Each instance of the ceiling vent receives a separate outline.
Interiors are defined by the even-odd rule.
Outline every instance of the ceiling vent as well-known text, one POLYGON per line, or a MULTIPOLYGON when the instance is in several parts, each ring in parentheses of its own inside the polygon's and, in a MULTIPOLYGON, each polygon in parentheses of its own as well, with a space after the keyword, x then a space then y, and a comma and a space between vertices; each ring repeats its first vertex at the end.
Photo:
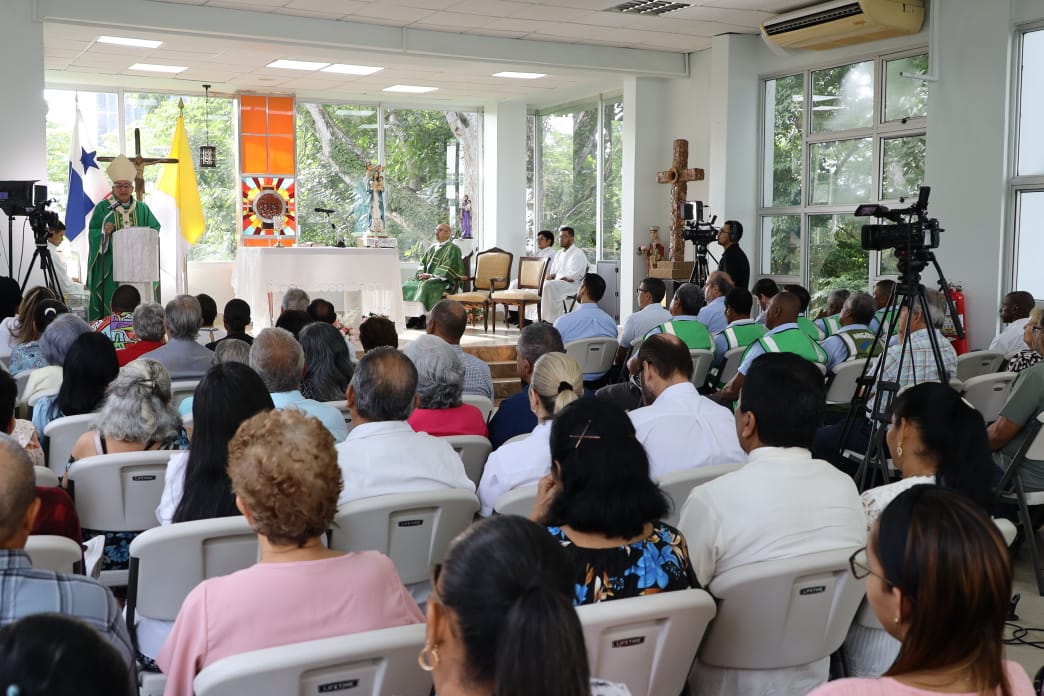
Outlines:
POLYGON ((630 1, 608 8, 606 11, 649 16, 657 16, 692 6, 688 3, 670 2, 664 0, 628 0, 630 1))
POLYGON ((924 0, 839 0, 816 5, 780 15, 764 23, 761 28, 762 35, 769 42, 787 48, 822 50, 917 33, 922 26, 925 12, 924 0))

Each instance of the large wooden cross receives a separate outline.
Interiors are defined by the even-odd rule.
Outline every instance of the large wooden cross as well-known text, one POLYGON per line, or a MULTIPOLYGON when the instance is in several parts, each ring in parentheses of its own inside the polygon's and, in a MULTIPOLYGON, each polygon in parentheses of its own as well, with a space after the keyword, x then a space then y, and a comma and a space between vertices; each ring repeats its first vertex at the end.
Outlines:
MULTIPOLYGON (((134 130, 135 154, 133 157, 127 157, 134 165, 136 169, 135 184, 135 191, 137 200, 142 201, 144 194, 145 185, 144 178, 144 167, 155 164, 177 163, 179 160, 175 158, 146 158, 141 155, 140 130, 136 127, 134 130)), ((116 158, 111 156, 97 157, 97 161, 110 162, 116 158)))
POLYGON ((657 183, 666 184, 671 184, 670 197, 670 211, 671 215, 670 236, 670 259, 674 262, 682 262, 684 258, 684 241, 683 236, 684 220, 682 216, 681 205, 687 198, 687 181, 702 181, 704 177, 704 170, 697 168, 687 168, 688 152, 688 141, 683 139, 675 139, 673 143, 673 157, 671 169, 657 173, 657 183))

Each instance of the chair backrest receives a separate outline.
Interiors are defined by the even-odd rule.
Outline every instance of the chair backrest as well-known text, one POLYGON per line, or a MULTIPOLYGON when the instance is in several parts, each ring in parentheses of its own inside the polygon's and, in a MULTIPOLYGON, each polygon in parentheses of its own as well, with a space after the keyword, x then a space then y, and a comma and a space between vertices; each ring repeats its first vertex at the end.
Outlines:
POLYGON ((197 675, 193 683, 195 696, 241 696, 245 694, 293 694, 303 696, 345 692, 357 696, 427 696, 432 688, 431 675, 420 669, 416 658, 425 643, 425 624, 415 624, 287 645, 239 654, 216 661, 197 675))
POLYGON ((973 377, 967 380, 963 384, 964 397, 983 417, 987 424, 997 419, 1011 392, 1018 375, 1012 372, 1000 372, 973 377))
POLYGON ((477 254, 473 285, 476 290, 482 290, 493 291, 506 289, 509 285, 513 254, 498 247, 493 247, 477 254))
POLYGON ((439 489, 413 493, 393 494, 360 499, 345 504, 338 510, 330 536, 330 548, 343 551, 377 550, 390 557, 395 564, 402 582, 407 585, 428 580, 431 565, 441 562, 452 539, 470 524, 480 507, 475 493, 458 489, 439 489))
POLYGON ((56 487, 60 485, 60 480, 57 474, 49 468, 40 466, 34 466, 35 481, 35 485, 41 487, 56 487))
POLYGON ((841 646, 865 593, 863 581, 857 580, 850 573, 848 559, 856 548, 846 548, 789 558, 750 564, 730 570, 713 579, 708 589, 718 600, 718 615, 708 632, 699 652, 701 662, 713 666, 736 669, 777 669, 805 664, 828 656, 841 646))
POLYGON ((736 375, 741 364, 743 355, 747 348, 746 346, 738 346, 728 350, 724 355, 722 366, 719 376, 719 380, 725 385, 736 375))
POLYGON ((82 559, 83 551, 81 546, 68 537, 55 535, 30 535, 26 542, 25 550, 31 559, 33 567, 39 569, 65 573, 75 573, 82 559))
POLYGON ((691 381, 698 388, 703 386, 705 382, 715 354, 712 350, 700 349, 693 349, 689 351, 693 362, 693 373, 691 381))
POLYGON ((957 372, 956 377, 963 382, 973 377, 991 373, 998 371, 1005 357, 1002 353, 987 351, 973 351, 957 356, 957 372))
POLYGON ((681 510, 693 488, 708 482, 720 476, 741 469, 743 463, 690 468, 671 472, 665 475, 657 482, 660 488, 668 495, 672 502, 670 513, 663 521, 673 526, 677 526, 681 510))
POLYGON ((604 373, 612 367, 619 345, 615 338, 603 337, 578 339, 565 344, 566 354, 576 360, 584 374, 592 373, 604 373))
POLYGON ((95 413, 65 416, 52 420, 45 426, 43 435, 48 439, 48 448, 47 459, 48 467, 59 476, 64 476, 73 447, 81 435, 89 430, 90 423, 97 417, 95 413))
POLYGON ((494 510, 495 514, 510 515, 516 515, 527 517, 531 514, 537 498, 538 490, 537 484, 513 489, 503 494, 495 501, 494 510))
POLYGON ((492 450, 491 442, 487 438, 476 435, 453 435, 440 437, 451 445, 462 461, 468 478, 477 486, 481 480, 485 464, 492 450))
POLYGON ((17 401, 21 403, 31 371, 23 371, 14 377, 17 388, 17 401))
POLYGON ((581 621, 592 676, 610 681, 625 684, 633 696, 675 695, 683 692, 689 671, 708 624, 715 617, 716 607, 713 599, 705 590, 689 589, 603 602, 577 607, 577 613, 581 621))
POLYGON ((179 380, 171 382, 172 404, 177 409, 183 401, 190 396, 194 396, 195 391, 198 385, 201 380, 197 379, 179 380))
POLYGON ((98 455, 79 460, 69 469, 68 478, 72 484, 70 490, 83 528, 96 530, 138 532, 157 526, 156 511, 162 496, 166 468, 172 453, 168 451, 145 451, 98 455))
POLYGON ((484 420, 488 420, 494 405, 492 400, 482 395, 468 394, 463 394, 462 399, 463 403, 474 406, 482 412, 484 420))
POLYGON ((542 292, 542 288, 545 278, 547 269, 551 261, 551 257, 527 257, 519 257, 518 288, 536 290, 538 294, 542 292))
POLYGON ((856 358, 839 363, 834 368, 827 391, 826 404, 850 404, 856 393, 857 386, 857 379, 861 376, 867 360, 860 358, 856 358))

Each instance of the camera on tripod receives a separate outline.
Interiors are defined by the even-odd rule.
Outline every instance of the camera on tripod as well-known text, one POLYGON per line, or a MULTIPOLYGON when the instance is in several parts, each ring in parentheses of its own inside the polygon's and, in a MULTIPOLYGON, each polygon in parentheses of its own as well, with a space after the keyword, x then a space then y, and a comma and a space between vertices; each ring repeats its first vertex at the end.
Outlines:
POLYGON ((48 190, 46 185, 35 184, 33 180, 21 180, 19 181, 0 181, 0 208, 10 217, 25 216, 34 234, 34 240, 37 245, 45 243, 50 229, 54 228, 59 223, 59 216, 54 212, 47 209, 52 201, 48 199, 48 190))
POLYGON ((690 201, 679 205, 679 211, 684 223, 682 234, 683 240, 692 242, 698 246, 705 248, 710 243, 716 241, 718 232, 714 225, 717 215, 713 216, 709 222, 704 222, 704 205, 702 201, 690 201))
POLYGON ((921 185, 917 201, 907 208, 891 210, 885 206, 876 204, 865 204, 858 206, 854 214, 858 217, 873 217, 889 220, 893 224, 866 224, 861 227, 861 244, 863 249, 881 251, 891 249, 898 251, 935 249, 940 245, 940 229, 938 220, 927 216, 927 210, 930 187, 921 185))

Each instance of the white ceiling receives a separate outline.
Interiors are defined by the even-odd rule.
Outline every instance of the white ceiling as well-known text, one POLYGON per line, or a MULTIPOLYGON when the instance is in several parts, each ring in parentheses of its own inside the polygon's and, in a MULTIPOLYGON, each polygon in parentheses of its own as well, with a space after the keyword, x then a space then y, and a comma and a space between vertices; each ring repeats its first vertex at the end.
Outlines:
POLYGON ((756 33, 760 23, 773 14, 805 4, 809 0, 688 0, 692 6, 657 17, 604 11, 622 0, 126 0, 108 15, 109 2, 93 0, 89 11, 72 0, 43 0, 40 13, 44 28, 46 79, 50 86, 90 85, 194 92, 207 82, 217 94, 240 92, 292 92, 304 98, 319 97, 331 100, 404 101, 380 90, 394 84, 433 86, 439 90, 419 96, 421 101, 483 104, 511 99, 548 103, 619 86, 620 74, 642 71, 654 59, 666 58, 684 70, 684 63, 670 56, 709 48, 713 36, 725 33, 756 33), (265 68, 278 58, 380 66, 386 68, 371 77, 265 68), (156 50, 97 43, 104 34, 164 41, 156 50), (160 75, 128 70, 134 62, 188 66, 178 75, 160 75), (542 72, 550 76, 535 80, 495 78, 492 73, 506 70, 542 72), (444 48, 417 50, 412 45, 442 43, 444 48), (242 20, 258 20, 238 38, 242 20), (258 25, 270 29, 271 37, 258 36, 258 25), (309 26, 324 38, 309 41, 309 26))

